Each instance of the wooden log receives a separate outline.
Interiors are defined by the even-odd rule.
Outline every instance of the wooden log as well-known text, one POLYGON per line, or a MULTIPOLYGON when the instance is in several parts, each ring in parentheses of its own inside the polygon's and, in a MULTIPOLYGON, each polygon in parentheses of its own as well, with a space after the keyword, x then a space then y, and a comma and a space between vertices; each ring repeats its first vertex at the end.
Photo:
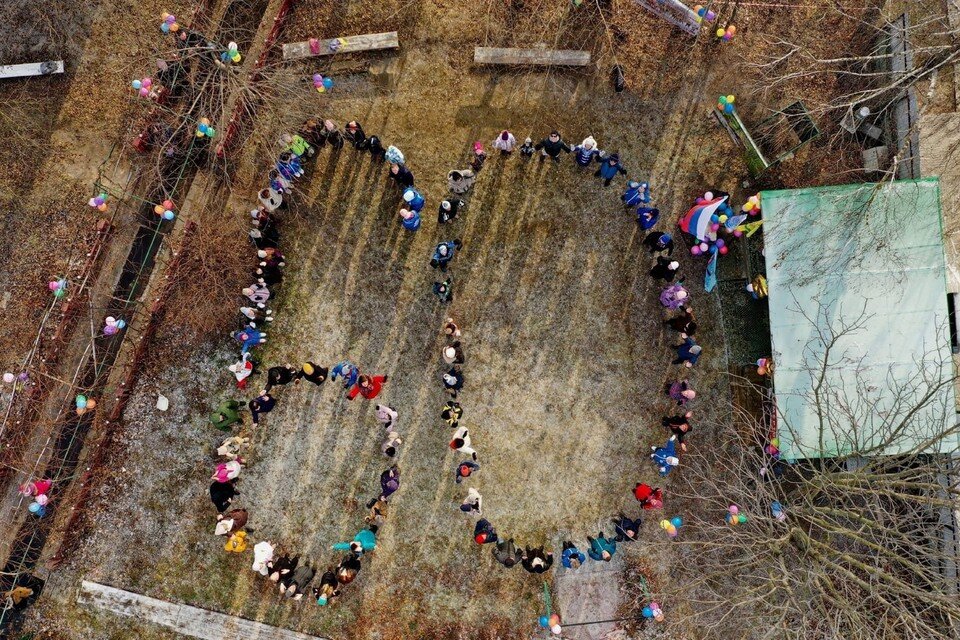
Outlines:
POLYGON ((482 47, 475 47, 474 63, 482 64, 521 65, 557 66, 587 66, 590 62, 590 52, 577 50, 560 50, 482 47))
POLYGON ((390 32, 342 37, 315 41, 315 46, 311 50, 310 41, 306 41, 283 44, 283 60, 291 60, 315 56, 320 56, 376 50, 399 48, 398 32, 390 32))
POLYGON ((64 72, 64 64, 62 60, 56 61, 48 61, 37 63, 30 63, 10 65, 0 65, 0 78, 8 78, 32 76, 58 74, 64 72))

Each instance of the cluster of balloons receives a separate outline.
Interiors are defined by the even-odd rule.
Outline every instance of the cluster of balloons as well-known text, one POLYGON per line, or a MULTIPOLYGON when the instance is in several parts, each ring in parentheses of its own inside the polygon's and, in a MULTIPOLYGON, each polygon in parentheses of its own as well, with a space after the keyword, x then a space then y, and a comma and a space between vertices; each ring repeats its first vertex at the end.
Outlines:
POLYGON ((162 21, 159 29, 164 33, 177 32, 180 28, 174 15, 164 11, 161 15, 162 21))
POLYGON ((88 205, 102 212, 107 210, 107 206, 106 202, 108 194, 102 191, 100 194, 88 200, 88 205))
POLYGON ((46 506, 49 502, 49 497, 45 493, 43 494, 37 495, 28 507, 28 511, 38 517, 43 517, 47 513, 46 506))
POLYGON ((175 218, 174 205, 172 201, 167 199, 160 204, 155 205, 154 209, 155 213, 161 216, 165 220, 170 221, 175 218))
POLYGON ((697 15, 696 21, 702 24, 704 21, 709 22, 713 22, 717 17, 716 13, 711 10, 707 9, 701 5, 696 5, 694 9, 697 15))
POLYGON ((105 320, 104 334, 108 336, 114 335, 119 331, 125 328, 126 324, 124 320, 115 318, 109 315, 105 320))
POLYGON ((332 88, 334 84, 333 80, 331 78, 322 76, 321 74, 317 73, 312 76, 313 84, 318 93, 323 93, 332 88))
POLYGON ((747 522, 747 515, 740 513, 739 507, 735 504, 731 504, 728 508, 727 512, 725 515, 725 519, 728 525, 732 526, 736 526, 739 524, 743 524, 747 522))
POLYGON ((145 77, 141 79, 134 79, 131 83, 133 89, 137 90, 140 97, 146 97, 150 96, 152 83, 152 79, 149 77, 145 77))
POLYGON ((734 106, 735 98, 734 94, 728 95, 721 95, 718 100, 717 109, 726 114, 732 114, 736 108, 734 106))
POLYGON ((785 521, 787 516, 785 510, 779 501, 773 501, 771 504, 771 510, 772 514, 777 521, 781 522, 785 521))
POLYGON ((67 281, 64 277, 59 279, 50 281, 48 284, 48 288, 57 299, 62 298, 66 293, 67 285, 67 281))
POLYGON ((14 385, 14 390, 18 391, 21 390, 29 379, 29 374, 25 371, 24 371, 16 375, 11 372, 5 372, 2 376, 3 383, 9 385, 14 385))
POLYGON ((742 211, 751 216, 755 216, 761 214, 760 194, 758 193, 748 198, 747 202, 742 205, 742 211))
MULTIPOLYGON (((728 254, 729 249, 724 239, 716 236, 720 229, 728 220, 733 214, 732 209, 726 201, 717 208, 715 213, 711 217, 710 229, 713 233, 708 238, 716 238, 711 242, 702 241, 698 245, 691 246, 691 254, 695 256, 706 254, 720 253, 722 255, 728 254)), ((701 197, 696 199, 696 204, 704 204, 709 202, 714 199, 714 193, 708 191, 701 197)), ((734 235, 738 237, 743 233, 734 230, 734 235)))
POLYGON ((222 52, 220 56, 221 61, 225 63, 228 61, 235 63, 239 63, 241 60, 241 56, 238 50, 238 46, 236 42, 229 42, 227 51, 222 52))
POLYGON ((652 602, 641 610, 643 617, 648 619, 652 618, 658 622, 663 622, 665 618, 661 608, 657 602, 652 602))
POLYGON ((95 409, 97 405, 96 399, 88 398, 82 394, 78 394, 75 399, 76 411, 77 415, 82 415, 88 411, 95 409))
POLYGON ((665 519, 661 520, 659 524, 661 528, 665 530, 670 538, 674 538, 678 535, 680 527, 683 525, 683 519, 679 516, 675 516, 669 520, 665 519))
POLYGON ((718 38, 725 42, 729 42, 733 37, 736 33, 736 26, 731 24, 725 28, 721 27, 718 27, 715 33, 717 38, 718 38))
POLYGON ((202 138, 206 137, 210 138, 215 137, 216 131, 210 124, 210 120, 204 117, 199 120, 197 125, 196 136, 198 138, 202 138))
POLYGON ((549 616, 544 615, 539 618, 539 623, 540 627, 545 629, 549 628, 554 635, 560 635, 562 631, 561 622, 559 615, 554 613, 549 616))

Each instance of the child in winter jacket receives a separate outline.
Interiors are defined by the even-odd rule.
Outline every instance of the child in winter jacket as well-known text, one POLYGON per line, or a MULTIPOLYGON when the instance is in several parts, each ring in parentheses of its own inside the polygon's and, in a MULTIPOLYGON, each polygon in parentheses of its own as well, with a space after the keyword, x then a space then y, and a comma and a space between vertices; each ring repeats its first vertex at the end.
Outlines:
POLYGON ((575 163, 581 167, 588 167, 595 159, 599 159, 601 152, 597 147, 597 143, 592 136, 587 136, 580 145, 576 145, 573 149, 575 163))
POLYGON ((405 208, 401 208, 399 214, 402 220, 402 224, 403 228, 409 231, 415 231, 419 229, 422 222, 420 214, 418 212, 405 208))
POLYGON ((596 561, 602 561, 609 562, 616 551, 616 542, 606 538, 603 532, 600 532, 597 538, 588 537, 588 541, 590 546, 588 550, 588 554, 590 558, 596 561))
POLYGON ((594 175, 603 179, 605 186, 609 186, 613 178, 620 174, 626 175, 626 171, 620 163, 618 154, 614 153, 600 161, 601 163, 594 175))
POLYGON ((572 541, 564 541, 562 545, 562 551, 561 562, 562 566, 568 569, 577 569, 585 561, 586 557, 576 546, 572 541))

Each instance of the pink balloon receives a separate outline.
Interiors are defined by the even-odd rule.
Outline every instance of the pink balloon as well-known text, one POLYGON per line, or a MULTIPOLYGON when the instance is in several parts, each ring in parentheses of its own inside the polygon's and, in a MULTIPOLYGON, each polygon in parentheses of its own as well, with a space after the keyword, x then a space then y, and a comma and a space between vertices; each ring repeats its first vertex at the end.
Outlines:
POLYGON ((50 291, 55 291, 59 289, 59 282, 57 281, 51 281, 48 283, 48 287, 50 291))
POLYGON ((149 90, 144 87, 139 90, 139 95, 142 97, 147 97, 149 94, 149 90))
POLYGON ((739 513, 739 508, 737 505, 733 504, 728 508, 729 513, 736 515, 739 513))
POLYGON ((728 247, 724 246, 722 248, 721 246, 718 250, 721 255, 723 255, 727 254, 729 250, 728 247))
POLYGON ((700 247, 695 245, 690 250, 692 255, 696 256, 701 254, 701 250, 700 247))
POLYGON ((148 88, 153 85, 152 84, 152 79, 148 77, 142 79, 142 86, 148 88))

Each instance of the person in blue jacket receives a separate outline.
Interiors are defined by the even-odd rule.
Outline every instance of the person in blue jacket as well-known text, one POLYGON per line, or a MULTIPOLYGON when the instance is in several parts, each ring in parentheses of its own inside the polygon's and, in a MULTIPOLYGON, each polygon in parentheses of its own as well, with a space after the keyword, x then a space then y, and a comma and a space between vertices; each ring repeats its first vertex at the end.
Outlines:
POLYGON ((399 213, 402 219, 402 225, 406 230, 415 231, 419 229, 422 221, 419 213, 409 209, 401 208, 399 213))
POLYGON ((433 256, 430 262, 431 266, 445 272, 448 264, 453 258, 457 250, 461 249, 463 243, 458 239, 450 241, 443 241, 436 246, 433 256))
POLYGON ((653 228, 659 220, 660 213, 658 209, 648 207, 640 206, 636 208, 637 222, 643 231, 647 231, 653 228))
POLYGON ((677 351, 677 358, 672 361, 672 364, 683 364, 687 367, 691 367, 695 365, 701 355, 702 347, 691 337, 687 337, 683 343, 674 347, 677 351))
POLYGON ((596 561, 602 561, 609 562, 616 551, 616 542, 606 538, 602 530, 596 539, 588 536, 588 541, 590 545, 588 552, 589 557, 596 561))
POLYGON ((679 460, 676 456, 676 436, 671 436, 663 447, 651 447, 652 451, 651 458, 657 466, 661 477, 665 477, 675 467, 679 465, 679 460))
POLYGON ((368 528, 362 529, 356 534, 351 542, 341 542, 333 545, 331 549, 338 550, 351 551, 358 555, 374 550, 376 546, 376 533, 377 529, 376 525, 372 525, 368 528))
POLYGON ((403 200, 406 204, 407 208, 418 213, 422 210, 425 204, 425 199, 416 189, 409 185, 403 192, 403 200))
POLYGON ((625 175, 626 171, 620 163, 618 154, 614 153, 600 160, 600 166, 594 175, 604 180, 604 186, 609 186, 612 180, 618 173, 625 175))
POLYGON ((627 188, 621 198, 626 207, 633 207, 642 204, 646 204, 650 202, 651 197, 648 183, 644 182, 628 181, 627 188))
POLYGON ((581 144, 577 145, 573 148, 574 158, 575 162, 581 167, 587 167, 593 162, 595 158, 599 158, 601 153, 593 136, 588 136, 583 140, 581 144))
POLYGON ((585 556, 576 546, 572 541, 564 541, 562 544, 562 551, 561 562, 564 567, 568 569, 577 569, 586 560, 585 556))
POLYGON ((352 388, 356 383, 359 377, 359 369, 349 361, 341 361, 332 368, 330 377, 332 381, 341 376, 344 380, 344 388, 352 388))

